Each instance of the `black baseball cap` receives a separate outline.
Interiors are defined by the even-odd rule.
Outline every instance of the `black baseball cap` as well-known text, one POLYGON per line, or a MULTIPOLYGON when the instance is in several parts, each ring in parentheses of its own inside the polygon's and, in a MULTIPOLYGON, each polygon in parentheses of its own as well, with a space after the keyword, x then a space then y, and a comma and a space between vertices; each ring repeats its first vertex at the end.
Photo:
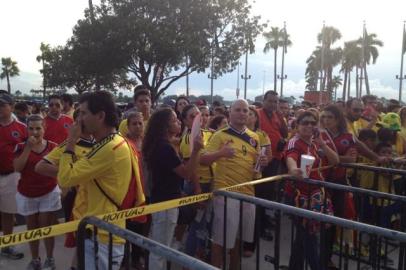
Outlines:
POLYGON ((14 100, 12 96, 6 93, 0 93, 0 103, 7 104, 8 104, 12 105, 14 102, 14 100))

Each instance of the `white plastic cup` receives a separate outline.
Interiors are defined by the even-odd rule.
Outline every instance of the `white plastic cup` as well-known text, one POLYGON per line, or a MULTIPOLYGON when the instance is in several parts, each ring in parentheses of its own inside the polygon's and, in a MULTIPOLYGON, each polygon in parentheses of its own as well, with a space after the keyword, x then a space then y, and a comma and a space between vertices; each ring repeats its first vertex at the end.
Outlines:
POLYGON ((314 156, 306 155, 301 155, 301 165, 300 169, 301 169, 303 173, 303 177, 305 178, 309 178, 310 172, 312 168, 313 164, 315 160, 315 158, 314 156))

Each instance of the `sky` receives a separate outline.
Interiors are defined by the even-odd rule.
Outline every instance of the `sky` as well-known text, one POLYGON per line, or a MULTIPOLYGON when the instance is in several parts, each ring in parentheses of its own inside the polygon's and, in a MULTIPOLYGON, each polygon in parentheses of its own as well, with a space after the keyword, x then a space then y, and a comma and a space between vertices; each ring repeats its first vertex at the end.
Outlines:
MULTIPOLYGON (((342 0, 338 1, 324 0, 285 0, 281 1, 257 0, 252 2, 252 15, 261 15, 263 22, 268 21, 268 25, 282 27, 285 21, 288 32, 293 43, 285 57, 285 72, 288 77, 284 84, 284 95, 297 97, 302 95, 305 87, 304 75, 306 66, 305 62, 317 44, 317 35, 321 30, 324 21, 327 26, 333 26, 341 31, 342 38, 336 45, 341 47, 345 41, 356 39, 362 35, 363 20, 365 21, 368 33, 376 33, 378 38, 384 42, 384 47, 380 48, 377 63, 368 67, 372 94, 389 98, 397 98, 399 81, 394 78, 399 74, 403 23, 406 19, 406 1, 381 0, 342 0)), ((72 29, 78 19, 83 18, 88 0, 43 0, 39 1, 19 0, 0 0, 2 11, 0 17, 0 25, 7 26, 2 28, 0 47, 0 57, 10 57, 18 63, 22 75, 11 80, 13 90, 21 90, 27 92, 33 88, 41 88, 40 64, 36 62, 36 57, 39 53, 40 42, 48 43, 52 46, 63 45, 72 33, 72 29)), ((256 53, 249 56, 248 65, 248 73, 252 77, 247 83, 247 97, 252 98, 263 93, 264 89, 273 89, 273 53, 263 54, 263 48, 266 41, 260 36, 256 43, 256 53)), ((237 85, 237 70, 214 81, 214 93, 222 95, 229 100, 235 98, 237 85)), ((190 78, 191 95, 210 94, 210 81, 205 74, 193 74, 190 78)), ((177 83, 172 85, 166 94, 185 94, 186 80, 181 78, 177 83)), ((6 83, 4 79, 0 83, 0 89, 6 89, 6 83)), ((242 63, 240 71, 244 71, 244 58, 240 58, 242 63)), ((244 81, 240 80, 241 94, 244 81)), ((334 75, 340 75, 337 68, 334 75)), ((281 66, 277 66, 278 74, 281 66)), ((131 95, 130 91, 123 94, 131 95)), ((96 4, 100 1, 94 0, 96 4)))

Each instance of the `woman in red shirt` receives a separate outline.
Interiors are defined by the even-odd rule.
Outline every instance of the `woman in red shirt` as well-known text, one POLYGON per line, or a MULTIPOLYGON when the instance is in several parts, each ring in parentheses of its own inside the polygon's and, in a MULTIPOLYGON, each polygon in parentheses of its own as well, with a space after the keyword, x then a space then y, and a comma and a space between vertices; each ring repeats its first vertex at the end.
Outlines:
MULTIPOLYGON (((315 158, 309 177, 316 180, 323 180, 323 176, 321 172, 318 168, 327 161, 329 165, 336 165, 339 160, 338 155, 314 132, 318 124, 318 119, 313 113, 306 111, 297 117, 297 133, 287 144, 285 152, 286 160, 288 171, 296 180, 293 186, 290 182, 286 188, 287 196, 293 199, 295 205, 298 207, 318 212, 323 212, 328 214, 332 214, 331 201, 327 199, 325 204, 324 198, 329 195, 321 187, 314 185, 309 185, 301 181, 303 178, 303 173, 300 168, 302 155, 309 155, 315 158)), ((316 222, 304 219, 298 219, 296 225, 295 242, 291 254, 289 269, 295 270, 298 269, 303 269, 305 259, 312 270, 321 270, 318 239, 318 223, 316 222)), ((332 237, 327 236, 327 240, 332 237)))
MULTIPOLYGON (((29 230, 52 225, 54 220, 55 211, 61 209, 60 190, 57 184, 56 178, 44 176, 36 173, 34 169, 36 164, 55 147, 58 146, 53 142, 44 140, 44 121, 42 117, 38 115, 32 115, 27 119, 28 139, 26 142, 17 145, 15 150, 14 169, 22 174, 18 184, 16 198, 18 213, 26 217, 27 229, 29 230)), ((44 268, 55 269, 55 262, 53 257, 54 241, 54 237, 44 239, 47 257, 42 267, 39 255, 39 241, 33 241, 29 242, 32 259, 27 269, 39 269, 44 268)))

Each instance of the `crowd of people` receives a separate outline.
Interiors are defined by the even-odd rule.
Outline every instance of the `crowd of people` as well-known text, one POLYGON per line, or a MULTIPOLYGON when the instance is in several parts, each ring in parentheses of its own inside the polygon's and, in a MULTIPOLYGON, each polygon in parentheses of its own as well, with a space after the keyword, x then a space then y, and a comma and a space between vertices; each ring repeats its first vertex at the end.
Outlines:
MULTIPOLYGON (((209 107, 203 100, 193 104, 184 96, 177 98, 174 108, 163 104, 153 106, 150 91, 142 85, 135 88, 133 103, 124 111, 119 111, 111 94, 105 91, 84 93, 75 104, 69 94, 49 96, 46 108, 15 101, 11 94, 0 92, 0 201, 1 225, 4 235, 12 234, 16 214, 24 216, 29 230, 58 223, 56 212, 63 208, 66 220, 78 220, 85 216, 102 214, 150 203, 155 203, 211 191, 286 172, 299 182, 286 182, 283 201, 297 207, 318 211, 323 208, 325 213, 349 219, 355 219, 355 214, 349 210, 353 199, 346 192, 327 191, 318 186, 309 187, 299 181, 306 177, 301 167, 302 155, 315 157, 308 178, 393 193, 394 189, 388 186, 383 178, 375 185, 371 174, 361 171, 357 173, 335 165, 342 163, 361 163, 403 167, 406 150, 406 109, 393 99, 385 106, 373 95, 317 106, 308 102, 291 105, 272 90, 266 92, 262 101, 250 105, 246 100, 236 100, 228 107, 216 101, 209 107), (192 132, 196 117, 200 118, 198 135, 192 132)), ((219 267, 224 266, 223 247, 230 251, 230 269, 238 269, 241 256, 251 256, 255 252, 254 233, 271 240, 272 212, 257 209, 253 204, 243 203, 242 209, 244 220, 242 239, 237 236, 240 222, 240 208, 238 200, 228 199, 226 218, 224 214, 224 198, 216 195, 211 201, 154 213, 150 216, 115 223, 141 234, 219 267), (226 240, 224 244, 224 221, 227 225, 226 240), (261 223, 261 231, 255 231, 257 221, 261 223), (244 254, 239 254, 239 245, 243 245, 244 254), (210 260, 206 251, 210 244, 210 260)), ((317 223, 305 224, 298 222, 289 269, 302 269, 305 261, 313 269, 320 269, 318 254, 317 223)), ((85 244, 86 269, 108 269, 108 234, 98 230, 98 239, 93 238, 93 232, 89 230, 85 244)), ((40 258, 39 241, 29 242, 31 259, 27 269, 55 269, 54 238, 44 238, 46 257, 43 263, 40 258)), ((133 246, 131 250, 131 262, 136 269, 167 269, 165 258, 133 246)), ((279 193, 277 182, 269 182, 253 186, 248 185, 238 189, 239 193, 274 201, 279 193)), ((382 203, 381 226, 391 228, 400 209, 398 204, 382 203)), ((123 239, 113 237, 113 269, 119 269, 124 256, 123 239)), ((1 248, 1 254, 11 259, 22 259, 24 255, 13 247, 1 248)), ((327 252, 331 258, 336 232, 333 226, 328 231, 327 252)), ((75 233, 66 235, 65 247, 75 248, 75 233)), ((71 269, 77 269, 77 255, 72 258, 71 269)), ((329 267, 334 270, 334 263, 329 261, 329 267)))

